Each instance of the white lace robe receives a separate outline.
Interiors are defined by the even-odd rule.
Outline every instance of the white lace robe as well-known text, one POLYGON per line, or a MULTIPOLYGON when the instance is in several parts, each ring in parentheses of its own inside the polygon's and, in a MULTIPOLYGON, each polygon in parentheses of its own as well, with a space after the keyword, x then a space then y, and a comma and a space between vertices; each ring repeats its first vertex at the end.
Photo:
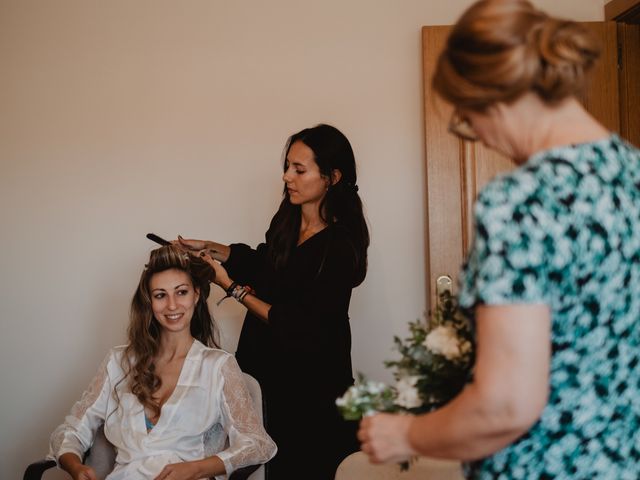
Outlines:
POLYGON ((86 450, 91 446, 98 428, 104 423, 104 435, 117 448, 116 466, 106 480, 133 480, 154 478, 166 464, 202 459, 216 454, 224 463, 227 474, 243 466, 266 462, 275 455, 276 446, 265 430, 254 409, 251 398, 242 378, 242 373, 234 357, 223 351, 206 347, 195 340, 187 355, 175 389, 162 408, 161 415, 153 429, 147 433, 143 406, 129 390, 127 381, 119 382, 125 376, 121 364, 124 347, 115 347, 108 354, 92 382, 61 425, 51 434, 50 457, 56 460, 64 453, 73 452, 81 458, 86 450), (116 383, 120 402, 119 409, 113 389, 116 383))

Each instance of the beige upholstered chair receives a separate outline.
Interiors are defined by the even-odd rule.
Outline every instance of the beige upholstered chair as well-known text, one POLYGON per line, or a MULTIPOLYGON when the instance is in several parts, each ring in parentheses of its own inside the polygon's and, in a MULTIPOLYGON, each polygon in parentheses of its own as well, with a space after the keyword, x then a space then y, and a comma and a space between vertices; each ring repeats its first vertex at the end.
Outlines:
MULTIPOLYGON (((86 455, 84 463, 93 467, 99 478, 104 478, 110 473, 113 468, 115 457, 115 451, 104 435, 102 428, 100 428, 96 435, 93 445, 86 455)), ((261 420, 264 422, 263 413, 263 403, 260 385, 253 377, 243 372, 243 376, 246 385, 252 398, 254 406, 261 420)), ((265 465, 246 467, 239 469, 231 474, 228 480, 264 480, 265 476, 265 465)), ((57 465, 53 460, 41 460, 28 466, 24 475, 23 480, 41 480, 44 471, 57 465)))
POLYGON ((438 460, 429 458, 421 457, 413 463, 408 471, 401 471, 399 466, 394 464, 376 465, 370 463, 367 456, 361 452, 356 452, 344 459, 337 469, 335 480, 463 480, 460 463, 453 461, 438 460))

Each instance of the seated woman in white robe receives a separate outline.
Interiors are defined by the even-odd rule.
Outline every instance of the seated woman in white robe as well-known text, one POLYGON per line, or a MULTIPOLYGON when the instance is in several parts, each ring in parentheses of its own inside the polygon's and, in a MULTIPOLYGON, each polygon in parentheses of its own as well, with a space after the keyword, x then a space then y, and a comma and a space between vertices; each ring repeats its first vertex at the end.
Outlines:
POLYGON ((61 426, 52 434, 50 456, 76 480, 96 479, 95 471, 81 463, 82 455, 92 444, 97 430, 103 424, 105 436, 116 447, 116 464, 107 480, 167 479, 186 480, 215 477, 223 478, 239 467, 266 462, 275 455, 276 446, 266 432, 254 409, 239 368, 233 356, 215 347, 212 319, 207 306, 210 269, 197 258, 190 257, 171 246, 153 250, 132 301, 127 345, 113 348, 106 357, 89 387, 61 426))

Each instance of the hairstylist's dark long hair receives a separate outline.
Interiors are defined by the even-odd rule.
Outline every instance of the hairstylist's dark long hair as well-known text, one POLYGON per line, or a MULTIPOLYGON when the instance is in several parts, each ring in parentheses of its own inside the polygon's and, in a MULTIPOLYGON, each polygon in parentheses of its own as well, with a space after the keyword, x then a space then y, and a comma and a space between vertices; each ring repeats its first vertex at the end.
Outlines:
MULTIPOLYGON (((365 279, 367 268, 367 250, 370 241, 368 227, 364 216, 362 202, 358 193, 355 157, 351 146, 345 135, 333 126, 322 124, 305 129, 291 136, 286 145, 284 155, 284 167, 286 171, 286 159, 292 145, 299 140, 313 151, 315 160, 322 176, 331 179, 333 170, 340 170, 341 178, 334 184, 329 183, 329 188, 320 205, 320 217, 330 227, 344 228, 353 249, 355 262, 353 286, 357 286, 365 279)), ((267 240, 269 257, 275 269, 279 270, 286 265, 290 255, 297 243, 301 222, 301 206, 291 204, 288 192, 285 185, 283 199, 278 210, 272 220, 267 235, 267 240)))
POLYGON ((153 398, 153 394, 161 387, 161 380, 155 372, 154 360, 159 351, 161 328, 152 311, 151 302, 150 281, 155 274, 172 269, 185 272, 191 280, 194 288, 199 294, 190 325, 191 335, 205 345, 211 347, 216 347, 213 321, 207 305, 210 288, 209 282, 214 274, 211 267, 199 258, 192 257, 173 246, 165 246, 151 251, 149 262, 143 272, 131 303, 128 333, 128 343, 123 356, 123 368, 132 393, 136 396, 142 405, 159 414, 160 408, 153 398))

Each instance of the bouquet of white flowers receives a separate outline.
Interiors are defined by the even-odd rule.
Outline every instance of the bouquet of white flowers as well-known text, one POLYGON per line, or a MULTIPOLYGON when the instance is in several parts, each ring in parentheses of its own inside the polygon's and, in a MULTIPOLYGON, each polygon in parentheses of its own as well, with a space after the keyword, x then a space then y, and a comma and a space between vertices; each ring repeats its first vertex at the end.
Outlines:
MULTIPOLYGON (((459 311, 456 298, 446 291, 439 298, 439 303, 431 316, 424 322, 417 321, 409 323, 410 336, 403 340, 395 335, 394 340, 395 347, 401 356, 399 360, 385 361, 385 366, 393 369, 393 374, 396 380, 395 386, 391 387, 379 382, 369 381, 360 373, 355 385, 349 388, 343 396, 337 399, 336 403, 344 418, 348 420, 358 420, 366 415, 378 412, 399 412, 422 413, 441 407, 458 394, 469 380, 475 357, 472 326, 469 321, 459 311)), ((409 468, 408 461, 400 464, 402 471, 409 468)))
POLYGON ((386 366, 394 369, 394 376, 397 382, 395 386, 396 395, 395 404, 402 409, 415 413, 430 411, 445 404, 460 392, 469 379, 474 359, 473 334, 470 322, 459 311, 456 300, 448 291, 440 296, 438 306, 426 324, 418 321, 409 323, 410 336, 403 340, 394 336, 395 349, 402 355, 399 360, 385 362, 386 366))
POLYGON ((398 410, 394 402, 396 395, 394 391, 388 386, 381 382, 376 382, 368 380, 360 373, 354 386, 350 387, 344 395, 336 400, 337 405, 346 420, 359 420, 364 416, 381 411, 389 412, 398 410))
POLYGON ((403 411, 414 413, 426 412, 442 406, 458 394, 469 380, 474 359, 473 334, 470 322, 459 311, 456 299, 447 291, 440 296, 438 305, 427 322, 414 321, 409 323, 410 336, 403 340, 394 336, 395 349, 401 354, 401 359, 385 362, 385 366, 392 368, 396 383, 394 387, 387 386, 382 383, 369 381, 359 374, 358 380, 336 403, 345 419, 358 420, 368 413, 403 411))

